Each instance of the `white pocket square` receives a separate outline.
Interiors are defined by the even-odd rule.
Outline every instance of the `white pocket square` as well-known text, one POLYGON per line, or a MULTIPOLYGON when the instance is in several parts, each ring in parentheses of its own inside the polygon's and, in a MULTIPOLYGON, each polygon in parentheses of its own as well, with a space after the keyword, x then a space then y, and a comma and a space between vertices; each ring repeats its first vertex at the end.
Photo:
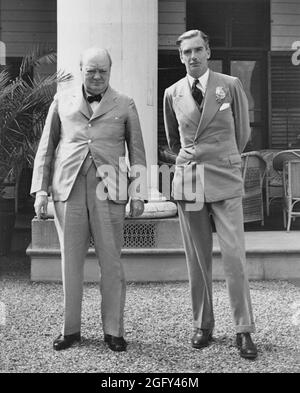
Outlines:
POLYGON ((230 103, 223 103, 219 109, 219 111, 222 111, 230 107, 230 103))

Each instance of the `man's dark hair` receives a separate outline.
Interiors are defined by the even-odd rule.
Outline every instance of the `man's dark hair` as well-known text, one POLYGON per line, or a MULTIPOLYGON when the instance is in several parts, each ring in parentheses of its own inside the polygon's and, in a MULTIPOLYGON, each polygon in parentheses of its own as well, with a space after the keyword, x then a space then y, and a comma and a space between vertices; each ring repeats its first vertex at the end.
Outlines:
POLYGON ((205 44, 206 49, 209 48, 209 36, 202 31, 200 30, 191 30, 187 31, 178 37, 176 44, 179 48, 180 51, 182 41, 186 40, 184 39, 189 39, 195 37, 200 36, 203 40, 205 44))

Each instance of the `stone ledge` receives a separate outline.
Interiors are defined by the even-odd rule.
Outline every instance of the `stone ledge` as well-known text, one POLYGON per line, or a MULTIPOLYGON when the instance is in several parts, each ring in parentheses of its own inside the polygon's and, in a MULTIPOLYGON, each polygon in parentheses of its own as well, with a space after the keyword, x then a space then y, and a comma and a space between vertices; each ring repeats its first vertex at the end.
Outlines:
MULTIPOLYGON (((132 245, 130 230, 127 234, 127 246, 122 248, 122 257, 127 281, 145 282, 150 281, 179 281, 188 279, 186 263, 178 217, 162 219, 127 219, 124 223, 134 226, 134 236, 137 240, 137 247, 132 245)), ((262 280, 275 279, 291 279, 300 278, 300 256, 299 231, 289 232, 284 231, 270 232, 259 231, 261 232, 245 232, 246 242, 247 268, 250 279, 262 280)), ((35 281, 61 281, 60 255, 59 244, 53 219, 43 220, 32 219, 32 242, 26 251, 31 259, 31 279, 35 281)), ((86 258, 84 278, 86 282, 99 281, 99 273, 98 262, 93 247, 88 250, 86 258)), ((221 260, 220 249, 216 233, 213 233, 213 279, 224 280, 223 266, 221 260)))
MULTIPOLYGON (((121 254, 122 256, 131 255, 136 255, 140 256, 145 255, 169 255, 180 254, 184 255, 184 248, 174 249, 150 249, 152 248, 146 249, 137 249, 123 248, 121 254)), ((26 254, 32 256, 43 256, 60 255, 60 251, 58 248, 46 249, 35 249, 30 245, 27 249, 26 254)), ((87 257, 91 256, 96 258, 96 256, 94 248, 89 248, 87 252, 87 257)))
MULTIPOLYGON (((131 228, 136 227, 136 230, 139 235, 142 242, 141 247, 144 249, 149 247, 145 247, 148 243, 148 246, 151 244, 153 248, 173 248, 175 244, 182 247, 182 240, 178 218, 165 218, 143 219, 139 218, 137 219, 127 218, 125 221, 125 227, 128 231, 128 235, 130 235, 131 228)), ((54 222, 54 219, 40 220, 34 218, 32 221, 32 249, 59 249, 59 242, 54 222)), ((125 236, 125 240, 127 240, 127 245, 135 248, 137 245, 133 238, 131 240, 125 236)))
MULTIPOLYGON (((184 249, 149 249, 139 250, 122 249, 122 259, 124 266, 127 281, 134 282, 185 281, 188 279, 184 249)), ((249 278, 256 280, 267 280, 280 279, 284 280, 300 278, 300 274, 299 253, 269 253, 247 252, 247 267, 249 278)), ((61 281, 60 251, 57 249, 39 250, 35 250, 29 247, 27 253, 31 258, 31 279, 34 281, 61 281)), ((89 249, 87 255, 85 264, 84 277, 85 282, 95 282, 99 281, 99 270, 97 258, 93 249, 89 249)), ((213 280, 224 280, 224 275, 220 252, 216 250, 213 254, 213 280)))

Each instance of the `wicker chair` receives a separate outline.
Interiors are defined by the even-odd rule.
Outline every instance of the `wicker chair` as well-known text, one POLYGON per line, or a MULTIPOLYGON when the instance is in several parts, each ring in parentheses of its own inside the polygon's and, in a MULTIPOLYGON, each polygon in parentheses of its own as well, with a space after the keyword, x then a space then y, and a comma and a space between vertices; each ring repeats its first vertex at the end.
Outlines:
POLYGON ((258 151, 253 151, 245 153, 241 154, 242 160, 242 173, 244 185, 243 207, 244 213, 244 223, 255 221, 261 221, 261 224, 264 225, 264 217, 263 194, 263 184, 264 178, 266 171, 266 163, 258 151))
POLYGON ((273 163, 274 169, 277 170, 282 171, 283 187, 283 193, 284 197, 283 204, 283 212, 284 226, 289 232, 291 225, 291 221, 297 217, 300 217, 299 205, 300 199, 300 149, 295 150, 286 150, 279 153, 274 156, 273 163))
POLYGON ((265 186, 265 191, 266 213, 268 217, 270 214, 270 204, 277 201, 281 203, 283 196, 282 172, 276 171, 273 167, 273 157, 281 150, 269 149, 264 150, 260 150, 259 152, 265 161, 266 163, 265 186))

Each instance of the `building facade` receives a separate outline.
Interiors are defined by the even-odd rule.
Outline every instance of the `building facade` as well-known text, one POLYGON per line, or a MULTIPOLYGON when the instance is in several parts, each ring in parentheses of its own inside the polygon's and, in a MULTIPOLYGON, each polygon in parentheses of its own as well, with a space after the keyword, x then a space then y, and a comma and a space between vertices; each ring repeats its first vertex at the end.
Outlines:
POLYGON ((1 62, 17 67, 23 55, 36 43, 46 43, 58 49, 58 67, 78 74, 78 53, 85 47, 95 45, 106 46, 111 50, 113 61, 112 85, 134 97, 140 113, 147 150, 148 164, 156 163, 158 147, 166 146, 162 114, 162 100, 164 89, 185 74, 184 66, 180 63, 175 41, 184 30, 198 28, 210 35, 212 54, 210 67, 215 70, 237 76, 242 80, 249 102, 252 136, 246 150, 256 150, 269 148, 282 149, 293 147, 300 130, 300 0, 87 0, 0 0, 0 20, 1 62))

